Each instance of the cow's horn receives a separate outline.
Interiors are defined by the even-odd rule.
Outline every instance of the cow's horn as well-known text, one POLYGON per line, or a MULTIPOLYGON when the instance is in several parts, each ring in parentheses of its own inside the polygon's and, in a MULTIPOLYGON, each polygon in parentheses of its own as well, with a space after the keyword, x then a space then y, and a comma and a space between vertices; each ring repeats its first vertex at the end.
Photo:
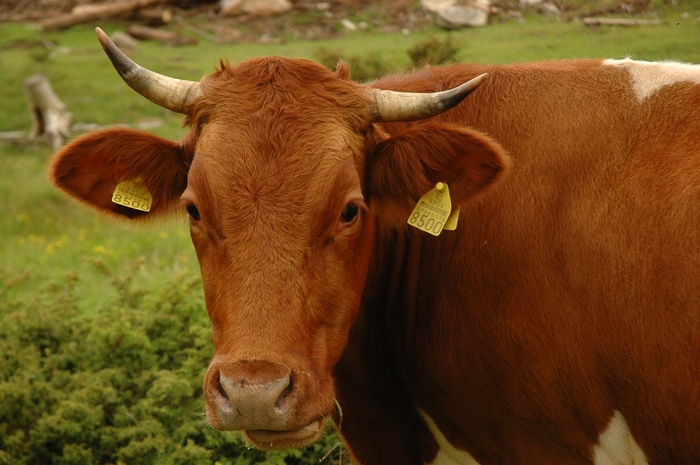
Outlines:
POLYGON ((103 30, 98 27, 96 31, 99 41, 113 65, 122 78, 131 88, 157 105, 179 113, 186 113, 189 106, 194 99, 201 94, 199 82, 176 79, 162 75, 146 69, 129 59, 111 40, 103 30))
POLYGON ((375 102, 376 106, 374 121, 382 122, 412 121, 430 117, 450 109, 458 104, 468 95, 481 85, 487 79, 488 74, 484 73, 454 88, 444 91, 429 93, 413 93, 374 89, 368 89, 368 96, 375 102))

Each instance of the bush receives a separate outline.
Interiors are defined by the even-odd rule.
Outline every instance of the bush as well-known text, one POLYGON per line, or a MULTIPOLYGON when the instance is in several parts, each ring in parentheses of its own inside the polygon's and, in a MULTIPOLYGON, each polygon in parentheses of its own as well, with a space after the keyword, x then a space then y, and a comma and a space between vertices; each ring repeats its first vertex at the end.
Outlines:
POLYGON ((202 378, 213 349, 199 278, 185 274, 177 276, 157 291, 134 289, 128 275, 137 268, 131 265, 118 281, 106 266, 99 267, 119 290, 119 297, 88 316, 79 309, 61 285, 51 286, 30 301, 13 301, 7 297, 7 288, 0 291, 0 465, 16 465, 160 464, 175 465, 274 463, 285 464, 317 463, 340 440, 332 432, 319 443, 305 450, 267 453, 252 449, 236 434, 218 432, 209 427, 203 417, 202 378))
POLYGON ((460 47, 456 40, 450 35, 446 35, 443 41, 433 36, 419 43, 407 50, 407 52, 412 62, 413 66, 418 67, 428 65, 438 65, 455 62, 457 61, 456 55, 460 47))
POLYGON ((328 49, 324 47, 319 47, 315 52, 315 56, 320 63, 330 69, 334 69, 339 61, 343 60, 347 62, 350 66, 352 74, 352 79, 358 82, 366 82, 377 78, 386 74, 396 67, 386 61, 380 54, 376 53, 365 56, 354 55, 350 56, 346 56, 339 50, 328 49))
MULTIPOLYGON (((344 60, 350 65, 353 80, 360 82, 365 82, 373 80, 397 70, 399 66, 387 59, 379 53, 369 53, 365 55, 353 55, 347 56, 340 50, 319 47, 314 53, 317 60, 329 69, 334 69, 340 60, 344 60)), ((406 50, 413 67, 421 67, 427 65, 440 65, 457 61, 457 54, 460 48, 459 44, 450 34, 441 39, 433 36, 406 50)))

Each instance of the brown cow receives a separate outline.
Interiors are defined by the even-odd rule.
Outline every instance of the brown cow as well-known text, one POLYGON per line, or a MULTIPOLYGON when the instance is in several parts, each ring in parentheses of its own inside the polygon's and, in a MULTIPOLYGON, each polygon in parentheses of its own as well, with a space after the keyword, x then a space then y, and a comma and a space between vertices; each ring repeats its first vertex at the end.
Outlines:
POLYGON ((204 383, 208 419, 215 428, 245 430, 251 443, 266 449, 302 446, 318 438, 324 417, 333 416, 357 461, 367 464, 654 464, 700 464, 700 68, 686 64, 579 60, 501 66, 455 65, 386 78, 365 86, 350 81, 346 65, 333 72, 306 60, 261 57, 231 68, 227 63, 200 82, 179 81, 150 72, 129 61, 100 33, 102 45, 128 84, 158 104, 185 114, 191 131, 178 143, 120 127, 78 137, 55 156, 50 169, 52 181, 78 199, 104 212, 140 220, 181 207, 189 213, 192 239, 198 255, 216 351, 204 383), (439 182, 445 182, 460 213, 457 229, 433 236, 406 224, 417 201, 439 182), (114 197, 122 180, 140 201, 137 207, 114 197), (487 71, 491 77, 464 103, 457 103, 485 78, 461 84, 487 71), (138 189, 149 189, 151 201, 138 189))

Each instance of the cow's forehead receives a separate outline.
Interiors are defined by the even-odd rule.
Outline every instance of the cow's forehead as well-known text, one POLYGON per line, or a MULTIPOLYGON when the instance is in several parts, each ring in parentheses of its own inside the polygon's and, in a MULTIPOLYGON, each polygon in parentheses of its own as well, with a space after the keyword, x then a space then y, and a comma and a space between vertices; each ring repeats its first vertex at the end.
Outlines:
POLYGON ((308 128, 301 142, 289 141, 296 133, 287 133, 285 124, 277 122, 275 126, 284 126, 285 130, 260 131, 252 118, 248 121, 231 124, 225 121, 215 120, 203 125, 190 170, 188 189, 203 203, 223 236, 231 236, 246 229, 242 225, 301 236, 315 236, 324 226, 325 217, 336 219, 349 196, 357 197, 360 187, 364 150, 364 140, 361 134, 355 134, 345 126, 326 123, 308 128))
POLYGON ((322 188, 335 178, 341 165, 351 159, 359 171, 363 165, 365 140, 362 134, 336 122, 320 122, 314 125, 305 125, 296 118, 275 109, 271 115, 251 115, 235 121, 215 119, 203 125, 196 144, 193 165, 196 169, 206 172, 207 178, 218 181, 224 191, 231 191, 227 187, 247 190, 264 187, 274 189, 308 186, 312 189, 322 188))
POLYGON ((285 111, 289 113, 296 112, 297 116, 309 121, 325 121, 330 118, 351 126, 362 126, 368 123, 372 110, 371 102, 364 94, 362 86, 349 80, 349 71, 342 67, 335 73, 318 64, 308 60, 273 57, 266 57, 248 61, 236 66, 223 65, 215 72, 202 79, 201 86, 209 119, 216 118, 237 117, 256 114, 261 111, 285 111))
POLYGON ((311 61, 271 58, 247 61, 236 67, 225 66, 202 81, 203 94, 189 116, 188 123, 196 134, 196 152, 211 159, 217 170, 234 170, 241 175, 264 176, 281 174, 314 175, 327 164, 341 162, 348 157, 361 157, 364 141, 363 131, 370 125, 371 104, 363 94, 359 85, 311 61))

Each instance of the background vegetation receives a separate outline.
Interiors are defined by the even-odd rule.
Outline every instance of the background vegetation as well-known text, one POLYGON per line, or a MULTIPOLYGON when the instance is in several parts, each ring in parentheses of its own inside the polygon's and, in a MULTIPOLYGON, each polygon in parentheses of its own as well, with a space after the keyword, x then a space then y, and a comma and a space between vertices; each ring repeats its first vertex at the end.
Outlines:
MULTIPOLYGON (((204 423, 201 383, 212 349, 199 276, 184 217, 140 228, 103 219, 68 201, 45 182, 45 165, 52 152, 47 146, 0 144, 0 197, 4 210, 0 233, 0 464, 220 464, 337 462, 342 454, 334 433, 309 449, 268 454, 249 449, 237 434, 216 432, 204 423)), ((333 40, 272 45, 237 44, 171 48, 144 42, 131 57, 149 68, 181 78, 196 79, 212 71, 220 56, 236 62, 261 54, 306 57, 331 64, 340 56, 352 62, 357 80, 363 80, 428 61, 454 60, 499 63, 551 58, 631 56, 643 60, 672 59, 700 63, 700 8, 689 2, 652 2, 664 26, 628 28, 587 28, 578 22, 527 14, 522 19, 502 20, 485 28, 448 33, 431 29, 391 35, 370 29, 333 40)), ((130 123, 157 118, 165 123, 153 131, 172 140, 182 137, 181 118, 152 105, 126 88, 108 63, 94 37, 93 26, 76 27, 64 32, 40 33, 22 24, 0 24, 0 131, 29 130, 30 120, 22 92, 22 81, 31 74, 44 72, 77 121, 105 124, 130 123)), ((100 24, 110 33, 118 24, 100 24)))

